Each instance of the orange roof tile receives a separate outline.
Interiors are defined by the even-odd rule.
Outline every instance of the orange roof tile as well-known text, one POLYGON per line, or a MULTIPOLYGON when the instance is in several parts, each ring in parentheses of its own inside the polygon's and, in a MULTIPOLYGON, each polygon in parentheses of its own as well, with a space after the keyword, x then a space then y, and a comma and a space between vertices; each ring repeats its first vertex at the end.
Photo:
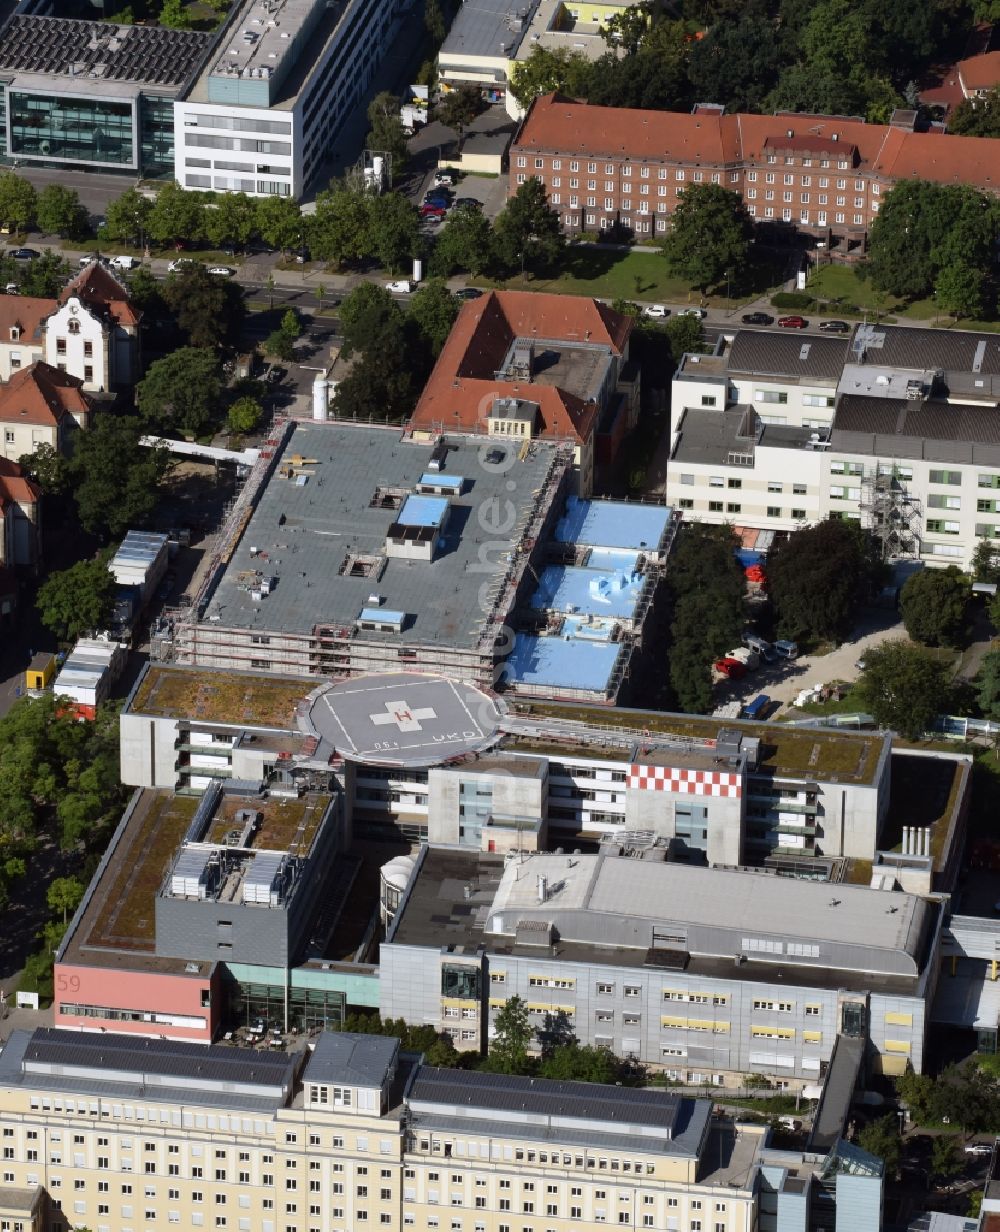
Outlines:
POLYGON ((83 268, 67 285, 60 294, 60 303, 65 303, 70 296, 77 296, 92 309, 106 308, 121 325, 138 325, 139 316, 128 300, 128 290, 102 263, 94 261, 83 268))
POLYGON ((777 115, 712 115, 597 107, 550 94, 535 101, 514 143, 516 149, 577 153, 596 157, 620 155, 674 164, 720 166, 763 161, 766 149, 806 149, 811 138, 820 154, 839 148, 857 158, 856 167, 893 179, 924 178, 943 183, 966 183, 994 193, 1000 191, 1000 140, 937 133, 919 133, 837 117, 782 113, 777 115))
POLYGON ((82 390, 82 380, 42 361, 38 361, 16 373, 6 385, 0 386, 0 422, 26 422, 55 427, 68 415, 88 415, 91 405, 82 390))
POLYGON ((988 90, 1000 84, 1000 49, 959 61, 958 68, 961 82, 966 90, 988 90))
POLYGON ((495 397, 517 397, 539 405, 541 435, 585 441, 592 433, 599 409, 596 404, 550 382, 496 380, 496 373, 515 338, 608 346, 618 357, 624 352, 633 324, 631 319, 590 298, 508 291, 494 291, 463 305, 411 418, 411 427, 475 431, 483 427, 495 397))
POLYGON ((56 300, 12 295, 0 295, 0 340, 8 343, 11 339, 10 330, 16 326, 20 328, 20 340, 26 343, 33 342, 40 345, 42 341, 42 323, 58 306, 56 300))
POLYGON ((23 505, 36 503, 41 498, 41 490, 34 482, 27 478, 19 464, 4 458, 0 458, 0 510, 11 502, 23 505))

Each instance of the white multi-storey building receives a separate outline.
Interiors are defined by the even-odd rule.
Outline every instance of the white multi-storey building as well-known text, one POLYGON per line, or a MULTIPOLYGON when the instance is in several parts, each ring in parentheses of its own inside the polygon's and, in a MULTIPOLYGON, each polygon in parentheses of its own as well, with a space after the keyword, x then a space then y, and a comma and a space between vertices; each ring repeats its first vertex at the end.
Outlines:
POLYGON ((916 558, 930 564, 968 565, 979 539, 1000 540, 1000 445, 1000 343, 991 335, 861 324, 849 340, 744 330, 721 340, 714 355, 685 355, 675 375, 667 499, 690 519, 783 532, 830 516, 859 520, 884 540, 889 558, 916 558))
POLYGON ((174 110, 175 179, 185 188, 244 192, 253 195, 299 196, 332 153, 331 138, 363 94, 387 45, 393 9, 388 0, 245 0, 229 20, 201 73, 174 110))

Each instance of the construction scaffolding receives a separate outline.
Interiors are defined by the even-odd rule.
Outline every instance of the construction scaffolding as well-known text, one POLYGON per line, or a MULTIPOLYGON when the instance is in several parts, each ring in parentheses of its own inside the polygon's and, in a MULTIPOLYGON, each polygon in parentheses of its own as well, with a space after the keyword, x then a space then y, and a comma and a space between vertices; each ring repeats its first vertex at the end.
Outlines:
POLYGON ((920 553, 922 525, 922 506, 910 491, 896 464, 879 462, 875 466, 866 468, 861 480, 860 502, 862 526, 870 532, 879 546, 882 559, 888 561, 918 558, 920 553))

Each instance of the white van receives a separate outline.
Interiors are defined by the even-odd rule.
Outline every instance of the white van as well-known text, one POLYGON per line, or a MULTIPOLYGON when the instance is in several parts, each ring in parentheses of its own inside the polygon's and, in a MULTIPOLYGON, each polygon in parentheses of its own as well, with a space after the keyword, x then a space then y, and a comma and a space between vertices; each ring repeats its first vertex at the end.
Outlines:
POLYGON ((774 650, 769 642, 750 631, 746 629, 740 638, 744 646, 754 651, 767 662, 773 662, 777 659, 774 650))
POLYGON ((109 259, 109 266, 113 269, 121 271, 129 271, 137 267, 140 263, 138 258, 128 255, 117 255, 109 259))

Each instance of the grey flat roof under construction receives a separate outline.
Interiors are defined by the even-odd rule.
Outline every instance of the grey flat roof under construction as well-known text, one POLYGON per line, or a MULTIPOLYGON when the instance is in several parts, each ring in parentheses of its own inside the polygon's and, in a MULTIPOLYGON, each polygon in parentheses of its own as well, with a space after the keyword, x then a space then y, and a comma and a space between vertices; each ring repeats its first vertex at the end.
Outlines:
POLYGON ((465 0, 459 8, 440 53, 447 57, 473 56, 480 57, 512 58, 517 50, 539 0, 465 0))
POLYGON ((453 757, 490 746, 495 740, 500 711, 495 700, 467 683, 426 674, 404 672, 366 675, 341 682, 323 691, 314 701, 308 718, 322 741, 328 741, 345 759, 362 762, 417 766, 434 765, 453 757))
POLYGON ((203 619, 221 626, 307 635, 318 625, 351 629, 363 609, 378 606, 406 616, 401 631, 386 633, 365 630, 364 639, 474 649, 487 622, 480 592, 484 583, 501 578, 504 556, 528 524, 557 447, 537 440, 521 459, 521 443, 450 436, 443 475, 464 477, 463 493, 451 499, 450 516, 434 562, 385 557, 386 537, 399 509, 375 502, 378 488, 412 492, 429 469, 434 446, 403 438, 400 429, 324 423, 298 423, 294 427, 225 570, 209 598, 203 619), (244 580, 249 573, 261 573, 277 579, 269 595, 255 602, 244 580), (368 557, 375 563, 369 576, 351 576, 348 558, 368 557))

